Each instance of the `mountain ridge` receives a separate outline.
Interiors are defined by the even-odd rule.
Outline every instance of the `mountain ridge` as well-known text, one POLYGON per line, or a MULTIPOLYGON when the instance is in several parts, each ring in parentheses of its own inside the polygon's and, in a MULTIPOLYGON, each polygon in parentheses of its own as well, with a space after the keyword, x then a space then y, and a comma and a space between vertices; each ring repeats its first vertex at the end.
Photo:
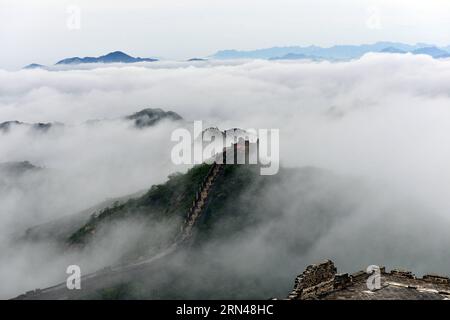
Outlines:
MULTIPOLYGON (((210 56, 202 58, 197 57, 186 60, 186 62, 202 62, 207 61, 211 58, 220 60, 235 59, 256 59, 279 60, 298 60, 302 59, 315 60, 325 60, 338 61, 356 59, 361 57, 365 54, 373 52, 384 53, 395 53, 400 54, 404 53, 421 54, 425 54, 437 59, 446 58, 450 57, 450 46, 437 46, 432 44, 426 43, 407 44, 399 42, 380 41, 372 44, 350 45, 335 45, 327 47, 323 47, 315 45, 303 46, 298 45, 288 46, 278 46, 248 50, 227 49, 218 51, 210 56)), ((81 57, 77 56, 65 58, 60 60, 54 64, 55 66, 100 63, 106 64, 111 63, 120 63, 155 62, 160 60, 156 58, 148 58, 134 57, 121 51, 115 51, 96 57, 90 56, 81 57)), ((32 63, 22 68, 24 70, 47 69, 47 66, 36 63, 32 63)))
MULTIPOLYGON (((153 126, 159 122, 166 119, 174 121, 179 121, 184 119, 180 115, 172 111, 165 111, 160 108, 146 108, 132 114, 118 118, 120 120, 133 121, 135 128, 141 128, 153 126)), ((0 133, 7 133, 15 127, 27 127, 33 130, 37 130, 44 133, 55 127, 64 127, 66 124, 59 122, 52 122, 44 123, 40 122, 34 123, 29 123, 16 120, 11 120, 0 123, 0 133)), ((101 120, 95 119, 91 119, 84 122, 84 123, 89 124, 105 121, 118 120, 116 119, 107 119, 101 120)))
POLYGON ((159 60, 154 58, 149 58, 133 57, 121 51, 114 51, 102 56, 94 57, 82 57, 84 58, 76 57, 66 58, 59 61, 54 65, 61 65, 68 64, 73 65, 87 63, 125 63, 148 62, 154 62, 159 60))
POLYGON ((449 47, 440 48, 434 45, 425 43, 418 43, 413 45, 396 42, 389 42, 377 42, 372 44, 352 45, 336 45, 328 47, 322 47, 313 45, 309 46, 295 46, 273 47, 251 50, 220 50, 211 56, 216 59, 263 59, 276 60, 289 59, 289 55, 295 59, 305 58, 306 59, 320 59, 336 61, 356 59, 361 57, 365 54, 373 52, 394 53, 401 53, 426 54, 438 58, 445 58, 448 53, 449 47), (436 50, 426 50, 414 52, 426 48, 436 48, 436 50))

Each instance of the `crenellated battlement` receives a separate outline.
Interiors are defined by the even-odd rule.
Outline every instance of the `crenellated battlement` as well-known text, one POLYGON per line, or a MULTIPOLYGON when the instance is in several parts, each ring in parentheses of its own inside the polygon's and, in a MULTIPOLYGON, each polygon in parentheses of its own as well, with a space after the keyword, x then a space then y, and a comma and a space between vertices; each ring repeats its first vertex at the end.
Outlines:
POLYGON ((295 279, 295 283, 293 291, 288 296, 288 300, 333 299, 433 299, 446 299, 450 298, 450 278, 444 276, 434 275, 425 275, 421 278, 416 277, 413 273, 407 270, 393 269, 387 273, 385 267, 379 267, 379 272, 377 275, 373 272, 359 271, 350 275, 346 273, 342 274, 338 274, 333 262, 329 260, 321 263, 308 266, 304 272, 295 279), (371 288, 368 284, 373 276, 379 276, 379 287, 371 288))
POLYGON ((223 168, 223 164, 217 164, 215 161, 211 166, 207 174, 204 178, 199 186, 194 198, 192 205, 189 210, 184 223, 181 230, 181 234, 179 238, 180 241, 183 241, 189 237, 190 237, 194 225, 203 210, 209 195, 209 192, 215 180, 223 168))

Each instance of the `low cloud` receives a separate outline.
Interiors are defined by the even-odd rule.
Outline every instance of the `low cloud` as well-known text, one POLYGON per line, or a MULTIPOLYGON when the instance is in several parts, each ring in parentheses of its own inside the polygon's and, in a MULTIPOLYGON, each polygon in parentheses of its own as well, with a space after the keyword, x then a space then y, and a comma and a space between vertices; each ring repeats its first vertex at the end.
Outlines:
MULTIPOLYGON (((177 112, 187 121, 200 120, 223 129, 234 127, 280 129, 280 156, 282 167, 315 166, 359 181, 368 188, 364 195, 341 193, 343 200, 357 202, 357 208, 330 226, 327 233, 320 235, 300 259, 302 266, 322 258, 334 258, 342 268, 353 269, 374 263, 409 267, 418 272, 447 272, 448 261, 444 257, 447 249, 450 201, 446 191, 450 189, 450 148, 446 140, 450 133, 450 60, 434 60, 426 56, 369 54, 358 60, 340 63, 319 62, 231 61, 226 63, 211 61, 192 64, 162 62, 134 65, 81 67, 76 70, 24 70, 16 72, 0 71, 0 121, 17 120, 27 122, 62 122, 67 125, 42 134, 31 134, 29 129, 17 128, 0 136, 0 162, 27 160, 46 169, 45 179, 32 183, 35 175, 23 180, 20 188, 10 189, 1 195, 2 208, 0 219, 2 230, 23 228, 84 209, 108 198, 134 193, 163 181, 169 173, 181 170, 170 163, 170 133, 176 124, 164 122, 152 128, 138 130, 125 121, 117 120, 86 124, 89 119, 117 119, 149 106, 177 112)), ((8 258, 0 262, 1 278, 6 279, 13 268, 28 263, 27 251, 23 249, 13 264, 8 258)), ((289 223, 302 206, 293 199, 278 223, 289 223)), ((16 289, 13 283, 0 294, 6 297, 31 283, 18 275, 16 289)), ((255 231, 247 246, 255 252, 265 243, 255 231)), ((321 190, 327 190, 327 181, 322 181, 316 192, 322 197, 321 190)), ((352 184, 347 190, 353 190, 359 184, 352 184)))

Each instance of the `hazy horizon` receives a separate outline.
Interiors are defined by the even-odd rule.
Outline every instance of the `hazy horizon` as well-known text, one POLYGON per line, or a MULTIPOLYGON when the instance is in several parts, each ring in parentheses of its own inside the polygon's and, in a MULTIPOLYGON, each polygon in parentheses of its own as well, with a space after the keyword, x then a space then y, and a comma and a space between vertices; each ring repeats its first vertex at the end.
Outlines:
POLYGON ((409 43, 428 43, 443 47, 450 45, 450 35, 442 31, 450 29, 450 22, 447 18, 450 13, 450 3, 441 0, 427 1, 397 1, 393 3, 384 0, 372 1, 343 0, 337 7, 331 0, 307 1, 282 0, 277 2, 265 0, 240 2, 235 0, 210 2, 203 0, 192 0, 187 3, 174 0, 133 1, 121 4, 98 1, 94 3, 85 0, 71 1, 44 0, 38 4, 25 0, 14 1, 0 0, 0 40, 3 48, 0 54, 0 69, 14 70, 31 63, 48 65, 67 57, 78 56, 97 56, 117 50, 139 57, 159 57, 174 60, 208 56, 220 50, 231 49, 247 50, 277 46, 316 45, 324 47, 343 44, 362 44, 386 41, 409 43))
MULTIPOLYGON (((379 43, 395 43, 413 46, 434 47, 443 48, 447 50, 450 48, 450 45, 436 45, 435 43, 418 41, 416 42, 405 42, 385 40, 380 40, 375 42, 365 43, 337 43, 329 45, 318 45, 313 43, 309 44, 296 44, 276 45, 263 47, 245 48, 241 48, 235 47, 231 48, 220 48, 213 52, 202 55, 190 56, 175 58, 151 55, 146 56, 134 55, 129 52, 131 51, 126 51, 119 48, 115 49, 95 55, 91 54, 81 55, 75 52, 67 56, 61 57, 56 61, 50 62, 48 66, 54 65, 58 62, 64 59, 76 57, 82 58, 89 57, 98 57, 109 54, 109 53, 120 52, 124 53, 133 57, 148 58, 155 58, 159 60, 172 61, 186 61, 193 58, 207 58, 211 57, 219 52, 231 50, 242 52, 247 52, 277 48, 281 48, 300 47, 305 48, 310 47, 331 48, 337 46, 356 46, 373 45, 379 43)), ((31 64, 42 64, 35 61, 30 61, 28 64, 19 66, 21 68, 31 64)))

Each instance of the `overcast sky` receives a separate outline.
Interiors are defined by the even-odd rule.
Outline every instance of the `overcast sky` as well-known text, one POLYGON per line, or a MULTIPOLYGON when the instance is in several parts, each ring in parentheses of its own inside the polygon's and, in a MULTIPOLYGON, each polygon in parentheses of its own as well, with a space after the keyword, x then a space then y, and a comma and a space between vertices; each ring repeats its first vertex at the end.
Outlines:
POLYGON ((371 43, 381 40, 400 41, 409 43, 424 42, 445 46, 450 45, 450 1, 444 0, 340 0, 147 0, 129 0, 118 3, 104 0, 39 0, 0 0, 0 69, 16 69, 32 62, 44 64, 51 64, 62 58, 73 56, 99 55, 115 50, 121 50, 136 56, 154 56, 172 59, 180 59, 209 55, 220 49, 251 49, 274 46, 318 44, 322 45, 371 43), (81 10, 79 29, 73 14, 77 9, 81 10))

